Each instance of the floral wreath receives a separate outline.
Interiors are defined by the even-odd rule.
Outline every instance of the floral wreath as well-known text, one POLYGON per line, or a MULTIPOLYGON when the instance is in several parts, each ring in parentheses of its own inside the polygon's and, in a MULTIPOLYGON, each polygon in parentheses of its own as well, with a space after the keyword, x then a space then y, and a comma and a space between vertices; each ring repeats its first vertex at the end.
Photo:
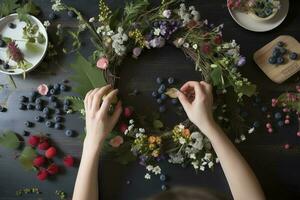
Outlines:
MULTIPOLYGON (((204 79, 215 86, 217 93, 234 104, 241 101, 244 96, 252 96, 256 91, 256 86, 252 84, 238 72, 238 68, 246 63, 245 58, 239 54, 239 47, 234 40, 230 42, 224 42, 222 38, 222 32, 223 25, 214 26, 206 20, 200 20, 200 15, 193 5, 189 7, 177 0, 162 0, 160 6, 152 8, 147 0, 136 0, 126 5, 123 13, 118 11, 112 12, 103 0, 99 2, 99 17, 93 17, 87 20, 74 8, 64 4, 59 0, 54 0, 52 7, 53 11, 61 11, 65 10, 75 13, 79 24, 77 31, 72 32, 74 49, 80 48, 81 44, 78 38, 80 33, 85 30, 89 30, 92 36, 91 40, 96 48, 88 61, 79 54, 72 66, 76 73, 72 78, 79 84, 75 89, 82 97, 69 97, 73 102, 73 110, 78 111, 84 115, 83 98, 88 91, 96 87, 101 87, 108 83, 115 85, 117 76, 117 69, 126 55, 131 54, 136 59, 145 49, 160 48, 167 44, 171 44, 180 49, 195 62, 195 71, 201 72, 204 79)), ((209 140, 191 123, 187 120, 175 126, 174 128, 159 135, 155 134, 149 134, 149 130, 139 127, 133 118, 133 109, 128 107, 124 109, 124 116, 120 123, 119 130, 114 130, 109 136, 103 148, 107 154, 123 164, 138 158, 140 164, 144 165, 148 171, 157 174, 162 173, 157 161, 167 159, 171 164, 192 165, 197 171, 212 168, 217 161, 209 140)), ((169 88, 163 87, 158 93, 167 95, 171 98, 176 98, 176 88, 169 88)), ((226 113, 227 103, 217 102, 215 113, 226 113)), ((222 123, 229 122, 228 118, 222 117, 222 123)), ((144 178, 151 178, 148 172, 144 178)))

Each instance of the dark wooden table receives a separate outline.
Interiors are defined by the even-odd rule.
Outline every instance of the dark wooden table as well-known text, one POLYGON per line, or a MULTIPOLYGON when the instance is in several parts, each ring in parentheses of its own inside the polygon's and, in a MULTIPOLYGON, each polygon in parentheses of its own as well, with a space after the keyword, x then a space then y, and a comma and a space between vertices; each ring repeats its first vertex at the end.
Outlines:
MULTIPOLYGON (((257 133, 248 137, 247 141, 237 146, 253 168, 261 183, 268 199, 300 199, 300 168, 299 139, 296 134, 298 124, 294 121, 290 127, 278 130, 273 135, 268 135, 263 128, 257 133), (293 147, 289 150, 283 150, 282 145, 289 142, 293 147)), ((226 40, 235 39, 241 46, 241 51, 248 59, 247 65, 242 68, 243 74, 256 84, 265 102, 269 102, 271 98, 287 90, 291 90, 296 84, 295 77, 280 85, 271 82, 255 64, 252 60, 253 52, 279 35, 291 35, 300 41, 300 30, 299 26, 300 16, 300 1, 290 0, 290 10, 287 18, 280 27, 266 33, 255 33, 243 29, 234 22, 230 16, 225 5, 226 1, 214 0, 186 1, 196 6, 202 17, 216 24, 225 23, 224 36, 226 40)), ((135 106, 137 111, 147 113, 156 108, 155 104, 150 97, 150 93, 155 87, 155 77, 159 75, 163 77, 174 76, 180 83, 190 80, 196 80, 200 79, 200 74, 194 72, 193 63, 185 57, 181 51, 167 45, 164 49, 145 51, 139 60, 126 59, 121 67, 121 78, 120 83, 121 95, 126 103, 135 106), (134 97, 128 96, 128 92, 135 88, 141 90, 141 95, 134 97)), ((0 147, 0 199, 6 200, 13 199, 55 199, 55 190, 63 190, 71 196, 78 168, 67 170, 53 180, 39 182, 36 178, 34 172, 25 172, 15 159, 12 151, 0 147), (14 192, 20 188, 38 186, 43 193, 38 196, 30 196, 16 197, 14 192)), ((68 78, 72 72, 68 67, 73 58, 73 55, 61 56, 58 60, 59 64, 49 63, 46 69, 39 68, 29 74, 25 81, 20 77, 14 77, 17 84, 17 90, 10 85, 6 76, 0 75, 0 83, 6 85, 0 94, 0 102, 8 105, 8 113, 0 113, 0 130, 9 129, 21 134, 24 129, 23 122, 27 119, 33 119, 34 114, 19 111, 16 105, 19 95, 28 94, 41 83, 53 83, 68 78)), ((102 160, 100 166, 101 196, 108 200, 119 199, 139 199, 160 191, 160 179, 155 178, 148 182, 144 180, 145 168, 135 163, 125 166, 120 165, 108 160, 102 160), (126 186, 126 180, 131 180, 131 184, 126 186)), ((183 168, 163 163, 162 167, 170 178, 167 184, 171 187, 178 185, 187 185, 213 188, 229 195, 229 189, 220 165, 213 171, 207 171, 197 174, 190 168, 183 168)), ((52 131, 41 126, 36 126, 32 132, 40 132, 49 133, 54 141, 62 152, 71 154, 80 159, 82 145, 78 138, 67 138, 62 131, 52 131)), ((98 14, 98 0, 65 0, 65 2, 76 7, 88 17, 98 14)), ((79 132, 83 129, 83 123, 76 114, 67 118, 66 126, 75 129, 79 132)), ((34 0, 42 9, 43 13, 41 19, 46 19, 50 11, 50 2, 42 0, 34 0)), ((172 112, 168 112, 163 118, 169 126, 180 120, 172 112)), ((109 5, 114 9, 125 4, 120 0, 110 0, 109 5)), ((66 15, 61 15, 55 23, 72 24, 66 15)), ((264 121, 258 107, 253 113, 253 119, 264 121)), ((92 45, 86 44, 82 49, 83 55, 88 55, 92 50, 92 45)))

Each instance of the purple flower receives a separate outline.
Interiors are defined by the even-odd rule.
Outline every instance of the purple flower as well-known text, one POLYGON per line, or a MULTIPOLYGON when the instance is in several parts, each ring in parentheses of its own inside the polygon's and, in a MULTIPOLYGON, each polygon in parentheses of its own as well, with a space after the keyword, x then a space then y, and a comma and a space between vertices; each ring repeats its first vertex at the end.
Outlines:
POLYGON ((133 50, 133 56, 134 58, 138 58, 138 57, 141 53, 142 49, 139 47, 135 47, 133 50))
POLYGON ((240 67, 246 64, 246 58, 244 56, 240 56, 240 57, 237 63, 237 66, 240 67))
POLYGON ((165 39, 161 37, 157 37, 155 38, 151 40, 150 39, 149 45, 150 43, 150 47, 156 48, 160 48, 164 46, 165 44, 165 39))

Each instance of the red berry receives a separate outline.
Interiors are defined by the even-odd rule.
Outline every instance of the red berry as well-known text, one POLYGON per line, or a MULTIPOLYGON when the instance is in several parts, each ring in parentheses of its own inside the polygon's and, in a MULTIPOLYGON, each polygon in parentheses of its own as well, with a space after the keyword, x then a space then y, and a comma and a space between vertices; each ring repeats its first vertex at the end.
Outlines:
POLYGON ((124 116, 127 118, 131 117, 133 113, 133 109, 129 107, 125 107, 124 110, 124 116))
POLYGON ((68 167, 72 167, 74 164, 74 158, 70 155, 68 155, 64 157, 63 160, 64 165, 68 167))
POLYGON ((33 135, 32 134, 29 138, 28 142, 32 147, 36 147, 40 141, 40 137, 33 135))
POLYGON ((57 150, 53 147, 51 147, 49 148, 48 149, 45 153, 45 156, 50 159, 54 157, 57 153, 57 150))
POLYGON ((41 181, 45 180, 46 178, 47 180, 48 174, 48 173, 46 169, 43 169, 39 171, 37 175, 37 178, 41 181))
POLYGON ((50 175, 54 175, 58 173, 59 171, 59 167, 54 163, 52 163, 49 167, 48 165, 47 171, 50 175))
POLYGON ((290 149, 290 145, 289 144, 285 144, 284 147, 284 149, 287 149, 285 150, 290 149))
POLYGON ((38 149, 41 150, 47 150, 49 147, 50 146, 48 142, 46 141, 43 142, 38 145, 38 149))
POLYGON ((33 165, 37 167, 38 167, 42 166, 45 162, 45 158, 42 156, 37 156, 33 161, 33 165))
POLYGON ((123 122, 121 124, 120 122, 119 129, 122 134, 123 133, 128 129, 128 125, 123 122))

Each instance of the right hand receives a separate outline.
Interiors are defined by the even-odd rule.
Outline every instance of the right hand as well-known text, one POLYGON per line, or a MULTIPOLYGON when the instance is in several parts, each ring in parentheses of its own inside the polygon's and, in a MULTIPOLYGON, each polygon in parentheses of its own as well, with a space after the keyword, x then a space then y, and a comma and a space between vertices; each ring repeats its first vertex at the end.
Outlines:
POLYGON ((207 134, 207 131, 214 122, 212 111, 213 102, 212 87, 211 85, 203 81, 199 82, 193 81, 189 81, 182 86, 178 92, 178 98, 182 105, 190 121, 194 123, 204 134, 207 134))

